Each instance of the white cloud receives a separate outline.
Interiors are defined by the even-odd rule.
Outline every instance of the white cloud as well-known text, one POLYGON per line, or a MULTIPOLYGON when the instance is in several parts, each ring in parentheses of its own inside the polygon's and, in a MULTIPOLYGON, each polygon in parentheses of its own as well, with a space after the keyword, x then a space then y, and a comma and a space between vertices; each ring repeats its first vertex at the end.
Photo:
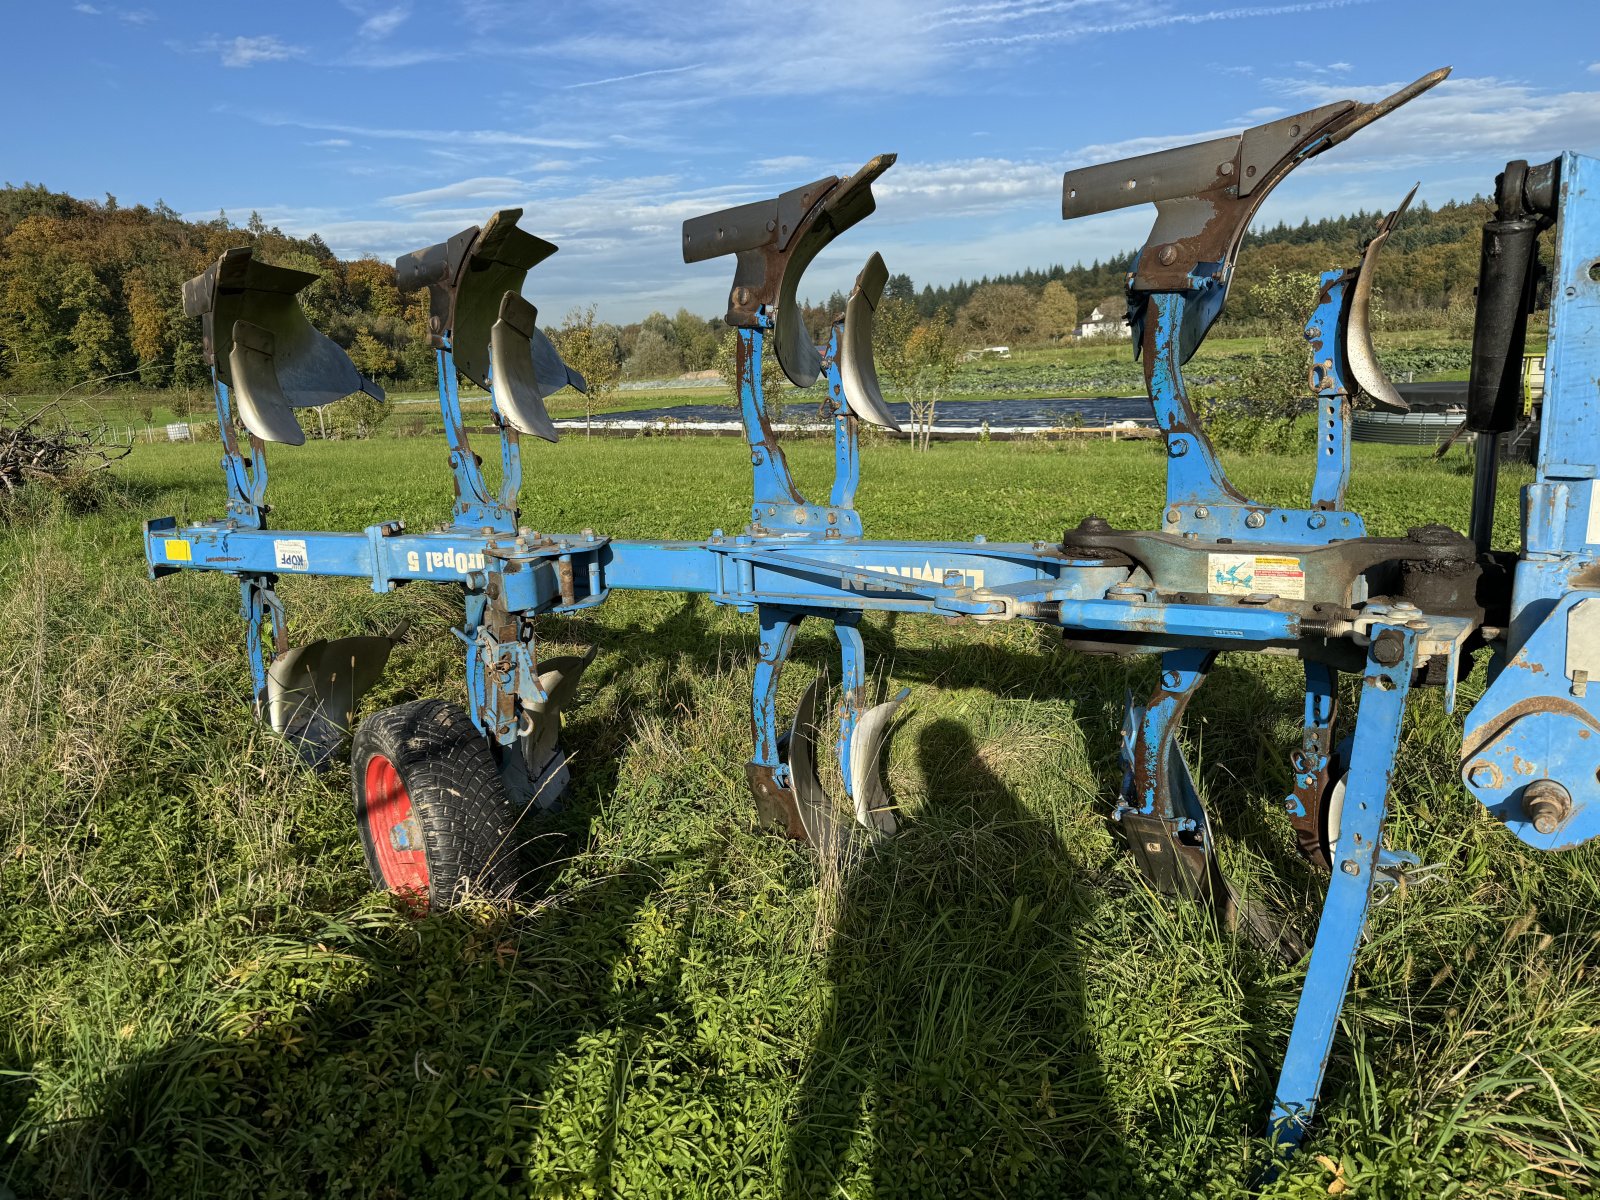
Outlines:
POLYGON ((339 148, 346 147, 350 147, 352 144, 351 140, 346 138, 328 138, 311 142, 310 145, 324 147, 334 147, 339 148))
POLYGON ((402 5, 381 10, 366 17, 358 29, 358 36, 368 39, 380 40, 389 36, 397 30, 410 16, 410 7, 402 5))
MULTIPOLYGON (((1079 40, 1088 37, 1239 20, 1310 13, 1371 3, 1376 0, 1309 0, 1309 2, 1209 10, 1204 12, 1184 12, 1165 5, 1156 6, 1134 3, 1116 4, 1106 19, 1070 20, 1045 28, 1014 33, 996 33, 967 39, 960 44, 969 47, 997 47, 1079 40)), ((1090 0, 1074 3, 1067 0, 1061 3, 1033 5, 1025 15, 1061 12, 1073 14, 1089 6, 1090 0)))
POLYGON ((470 201, 488 203, 516 200, 527 195, 528 185, 519 179, 510 177, 480 177, 463 180, 449 185, 385 197, 382 203, 404 208, 431 206, 447 201, 470 201))
POLYGON ((596 79, 577 82, 565 85, 568 90, 601 86, 647 78, 691 72, 701 69, 704 63, 690 64, 642 71, 596 79))
POLYGON ((364 43, 333 62, 334 66, 373 69, 403 69, 424 64, 459 60, 464 56, 463 51, 437 48, 387 49, 364 43))
POLYGON ((502 40, 500 50, 535 57, 541 62, 591 64, 605 73, 601 80, 573 79, 576 84, 625 83, 651 103, 664 96, 701 105, 724 102, 749 90, 752 66, 759 63, 761 94, 767 97, 837 94, 841 80, 857 92, 874 93, 924 85, 956 54, 931 29, 919 0, 877 0, 840 5, 836 0, 793 0, 785 6, 780 42, 767 25, 751 21, 745 0, 701 0, 689 21, 679 10, 647 0, 597 0, 586 7, 590 32, 548 42, 530 39, 525 45, 502 40))
POLYGON ((980 158, 931 163, 900 163, 873 186, 885 221, 902 222, 990 214, 1013 206, 1032 207, 1048 213, 1052 195, 1059 201, 1062 169, 1058 164, 994 158, 980 158))
POLYGON ((154 13, 144 9, 103 8, 89 3, 78 3, 73 5, 73 11, 90 16, 109 16, 131 25, 142 25, 150 23, 157 19, 154 13))
POLYGON ((553 149, 591 149, 598 144, 588 140, 546 137, 498 129, 457 130, 359 126, 282 116, 275 114, 244 113, 247 118, 265 126, 298 128, 312 131, 389 141, 411 141, 442 146, 480 149, 487 147, 537 147, 553 149))
POLYGON ((219 53, 222 66, 232 68, 247 68, 259 62, 283 61, 304 56, 305 50, 301 47, 285 43, 275 35, 239 36, 231 38, 210 37, 199 44, 202 51, 219 53))
POLYGON ((816 166, 816 159, 803 155, 784 155, 756 160, 752 165, 755 172, 763 174, 782 175, 809 170, 816 166))

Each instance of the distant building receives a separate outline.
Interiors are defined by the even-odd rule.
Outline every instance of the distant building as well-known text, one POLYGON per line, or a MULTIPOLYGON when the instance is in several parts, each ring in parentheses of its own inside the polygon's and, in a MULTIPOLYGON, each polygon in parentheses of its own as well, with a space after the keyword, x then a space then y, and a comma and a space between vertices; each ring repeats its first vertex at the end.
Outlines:
POLYGON ((1129 336, 1129 325, 1124 316, 1107 316, 1099 307, 1095 307, 1086 319, 1078 324, 1073 332, 1077 338, 1105 337, 1129 336))

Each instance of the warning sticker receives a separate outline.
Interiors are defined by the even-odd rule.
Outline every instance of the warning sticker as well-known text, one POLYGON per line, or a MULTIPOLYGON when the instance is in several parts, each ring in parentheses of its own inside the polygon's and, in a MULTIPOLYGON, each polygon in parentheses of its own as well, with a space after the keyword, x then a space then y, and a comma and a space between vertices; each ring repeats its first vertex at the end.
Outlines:
POLYGON ((164 553, 168 562, 192 562, 192 552, 190 543, 182 539, 164 539, 164 553))
POLYGON ((305 541, 301 539, 274 540, 275 561, 277 569, 293 571, 309 571, 309 560, 305 541))
POLYGON ((1263 594, 1298 600, 1305 598, 1305 580, 1301 560, 1292 556, 1209 553, 1208 558, 1208 592, 1214 594, 1242 595, 1263 594))

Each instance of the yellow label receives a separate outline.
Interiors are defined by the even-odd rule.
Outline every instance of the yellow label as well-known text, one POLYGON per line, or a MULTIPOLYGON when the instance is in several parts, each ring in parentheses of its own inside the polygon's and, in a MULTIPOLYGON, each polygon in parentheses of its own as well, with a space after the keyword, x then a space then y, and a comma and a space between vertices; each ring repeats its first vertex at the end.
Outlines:
POLYGON ((192 561, 192 553, 191 544, 181 539, 164 539, 164 548, 165 556, 168 561, 175 561, 188 562, 192 561))
POLYGON ((1302 562, 1299 558, 1289 556, 1228 553, 1209 553, 1208 558, 1209 577, 1207 591, 1212 594, 1252 595, 1268 594, 1287 599, 1301 600, 1305 598, 1305 580, 1302 562))

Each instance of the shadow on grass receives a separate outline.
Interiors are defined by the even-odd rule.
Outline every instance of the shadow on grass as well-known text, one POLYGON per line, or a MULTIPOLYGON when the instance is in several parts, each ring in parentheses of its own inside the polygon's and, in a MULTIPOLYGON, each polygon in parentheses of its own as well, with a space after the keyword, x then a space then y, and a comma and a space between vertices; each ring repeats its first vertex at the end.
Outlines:
MULTIPOLYGON (((683 971, 697 919, 681 905, 664 944, 642 957, 636 944, 642 914, 672 892, 687 898, 721 887, 723 845, 716 840, 669 857, 608 861, 593 851, 589 824, 614 791, 634 716, 678 720, 697 696, 672 663, 714 670, 729 657, 693 596, 652 627, 594 636, 619 652, 607 671, 628 693, 613 715, 575 720, 570 740, 586 748, 573 806, 550 822, 537 855, 562 862, 591 847, 571 870, 548 864, 532 880, 551 902, 519 913, 463 910, 408 924, 370 906, 358 918, 263 913, 242 938, 173 916, 178 958, 215 958, 198 972, 185 1025, 205 1031, 108 1064, 82 1060, 50 1111, 79 1115, 14 1142, 21 1195, 259 1194, 474 1195, 556 1188, 575 1194, 625 1194, 651 1164, 638 1131, 619 1132, 619 1113, 642 1092, 670 1116, 698 1101, 742 1117, 740 1071, 701 1069, 683 971), (645 645, 649 665, 629 664, 645 645)), ((993 771, 959 723, 941 718, 923 728, 919 748, 927 801, 896 841, 875 851, 846 879, 824 972, 828 1003, 794 1093, 795 1117, 776 1187, 793 1197, 874 1190, 881 1195, 1141 1194, 1152 1191, 1117 1127, 1086 1014, 1082 929, 1107 898, 993 771)), ((1012 699, 1074 697, 1104 794, 1115 785, 1116 716, 1129 672, 1123 665, 977 644, 934 648, 909 660, 911 675, 951 687, 987 687, 1012 699)), ((1216 708, 1232 739, 1261 741, 1254 709, 1269 693, 1246 667, 1216 708)), ((894 652, 891 632, 874 648, 894 652)), ((813 638, 806 659, 829 644, 813 638)))
POLYGON ((829 1195, 1079 1195, 1097 1187, 1119 1195, 1138 1191, 1141 1177, 1106 1115, 1103 1074, 1085 1018, 1084 955, 1078 932, 1102 898, 1095 893, 1053 835, 984 763, 969 733, 946 718, 923 728, 918 749, 928 788, 924 805, 893 842, 873 848, 844 878, 825 974, 829 998, 799 1086, 785 1164, 785 1195, 793 1199, 829 1195))
POLYGON ((203 998, 202 1034, 183 1037, 118 1064, 80 1064, 79 1118, 41 1128, 19 1128, 0 1173, 23 1197, 140 1196, 509 1195, 554 1178, 584 1194, 610 1194, 612 1126, 602 1123, 601 1145, 572 1145, 571 1129, 546 1128, 547 1113, 574 1109, 575 1059, 615 1048, 617 1064, 601 1106, 615 1112, 629 1081, 630 1048, 678 1013, 674 974, 627 986, 615 977, 641 909, 681 863, 626 862, 535 909, 515 911, 471 905, 413 922, 377 909, 292 936, 275 932, 246 945, 236 985, 203 998))

